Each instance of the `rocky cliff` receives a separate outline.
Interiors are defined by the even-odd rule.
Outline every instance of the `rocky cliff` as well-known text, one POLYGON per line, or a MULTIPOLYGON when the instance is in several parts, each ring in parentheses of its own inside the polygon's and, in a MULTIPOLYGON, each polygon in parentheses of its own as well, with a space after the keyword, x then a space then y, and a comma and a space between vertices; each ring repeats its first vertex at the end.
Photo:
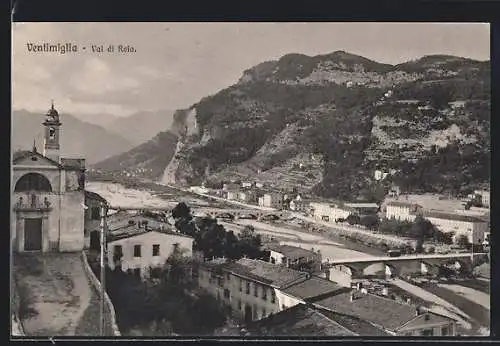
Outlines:
POLYGON ((286 188, 296 187, 327 196, 343 197, 363 196, 378 186, 372 175, 375 169, 406 173, 402 176, 395 176, 394 180, 408 189, 459 190, 489 181, 490 64, 486 62, 441 55, 428 57, 395 66, 381 63, 341 51, 312 57, 300 54, 289 54, 276 61, 264 62, 244 72, 236 84, 200 101, 189 108, 176 113, 172 130, 179 138, 173 158, 165 168, 162 178, 165 183, 197 184, 204 180, 219 181, 234 179, 253 179, 286 188), (425 175, 428 186, 423 186, 422 179, 425 175))

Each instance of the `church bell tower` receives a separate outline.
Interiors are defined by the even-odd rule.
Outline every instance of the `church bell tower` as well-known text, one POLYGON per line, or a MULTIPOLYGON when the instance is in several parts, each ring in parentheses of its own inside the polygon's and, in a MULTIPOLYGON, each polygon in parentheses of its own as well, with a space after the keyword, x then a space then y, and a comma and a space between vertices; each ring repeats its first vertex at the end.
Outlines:
POLYGON ((60 127, 62 124, 59 119, 59 115, 52 102, 51 108, 49 110, 46 115, 46 118, 43 124, 45 128, 44 137, 44 146, 43 155, 57 162, 60 162, 60 127))

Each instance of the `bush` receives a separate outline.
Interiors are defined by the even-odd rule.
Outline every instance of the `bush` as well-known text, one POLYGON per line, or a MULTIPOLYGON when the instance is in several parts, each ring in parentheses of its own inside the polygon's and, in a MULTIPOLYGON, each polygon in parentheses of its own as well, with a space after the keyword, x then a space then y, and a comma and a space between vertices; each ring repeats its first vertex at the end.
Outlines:
POLYGON ((430 246, 427 250, 427 253, 430 254, 434 254, 435 252, 435 248, 434 246, 430 246))

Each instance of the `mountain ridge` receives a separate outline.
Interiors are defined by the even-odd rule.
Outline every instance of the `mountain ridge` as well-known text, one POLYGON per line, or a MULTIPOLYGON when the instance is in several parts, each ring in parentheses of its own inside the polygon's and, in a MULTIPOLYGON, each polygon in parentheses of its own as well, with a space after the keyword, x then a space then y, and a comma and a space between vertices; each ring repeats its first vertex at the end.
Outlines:
MULTIPOLYGON (((489 141, 488 137, 490 104, 490 63, 465 58, 442 55, 433 55, 396 65, 382 64, 360 56, 341 51, 331 53, 310 57, 303 54, 287 54, 277 60, 264 62, 245 70, 237 83, 199 101, 188 108, 175 113, 191 114, 191 122, 187 124, 178 119, 176 127, 185 127, 187 135, 179 137, 179 142, 175 144, 176 165, 167 165, 169 173, 156 176, 167 183, 196 184, 204 180, 258 179, 288 187, 304 184, 309 192, 331 196, 363 195, 378 184, 372 180, 375 168, 397 171, 428 169, 428 162, 432 156, 430 147, 422 144, 429 138, 445 138, 434 151, 457 145, 450 157, 456 154, 458 162, 467 161, 472 153, 482 160, 481 169, 489 153, 489 141), (464 114, 454 110, 450 103, 464 100, 465 107, 464 114), (393 139, 393 133, 399 136, 411 133, 417 142, 393 139), (291 150, 291 143, 299 144, 300 150, 291 150), (460 150, 471 151, 465 160, 460 150), (288 178, 292 183, 286 184, 288 178)), ((425 189, 458 189, 449 184, 465 184, 458 175, 446 182, 438 179, 425 189)), ((484 180, 487 174, 466 168, 467 184, 475 179, 484 180)), ((451 168, 442 163, 441 172, 431 174, 445 176, 451 168)))
MULTIPOLYGON (((60 115, 62 124, 61 129, 61 154, 65 156, 73 156, 84 157, 89 164, 99 161, 133 147, 133 144, 118 134, 111 133, 100 126, 82 121, 77 117, 61 110, 60 115)), ((34 139, 40 149, 43 145, 43 128, 42 123, 45 117, 44 113, 36 113, 21 109, 22 110, 13 110, 12 117, 12 151, 32 148, 34 139)))

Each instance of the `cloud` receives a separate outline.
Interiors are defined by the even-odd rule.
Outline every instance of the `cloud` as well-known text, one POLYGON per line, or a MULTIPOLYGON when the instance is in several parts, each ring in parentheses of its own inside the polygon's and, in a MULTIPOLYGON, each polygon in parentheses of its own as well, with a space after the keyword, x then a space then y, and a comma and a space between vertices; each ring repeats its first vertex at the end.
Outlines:
POLYGON ((312 55, 322 54, 341 49, 382 62, 396 63, 430 54, 451 54, 485 60, 489 58, 489 25, 478 23, 461 24, 375 23, 13 23, 13 54, 12 83, 14 108, 45 111, 53 98, 63 111, 74 113, 83 112, 108 113, 123 115, 142 110, 186 108, 200 99, 236 82, 244 70, 264 61, 278 58, 287 53, 296 52, 312 55), (137 52, 132 54, 94 54, 88 49, 77 54, 57 54, 29 53, 26 48, 27 42, 38 43, 72 43, 87 47, 94 44, 133 45, 137 52))
POLYGON ((86 61, 81 69, 69 77, 69 86, 80 92, 89 96, 104 95, 118 91, 126 93, 131 91, 140 87, 141 83, 136 79, 134 77, 123 74, 123 71, 119 71, 112 68, 109 63, 104 62, 101 58, 91 57, 86 61))

